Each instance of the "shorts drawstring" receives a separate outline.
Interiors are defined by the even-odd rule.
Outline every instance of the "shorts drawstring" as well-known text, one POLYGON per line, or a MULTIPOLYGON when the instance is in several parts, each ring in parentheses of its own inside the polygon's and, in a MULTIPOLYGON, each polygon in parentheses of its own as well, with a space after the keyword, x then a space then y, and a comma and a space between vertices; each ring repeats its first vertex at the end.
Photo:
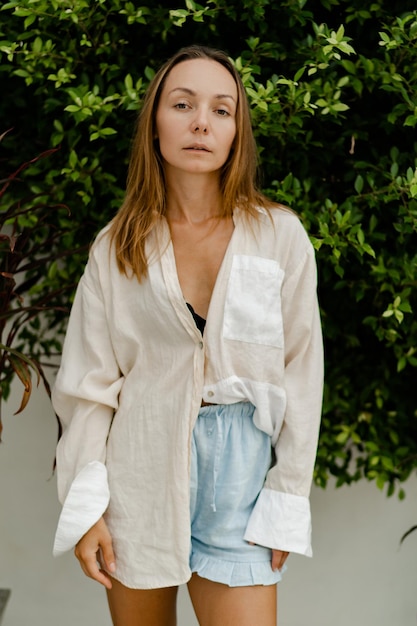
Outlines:
POLYGON ((221 460, 223 447, 224 433, 224 421, 221 417, 222 408, 218 408, 216 412, 217 433, 216 450, 213 466, 213 482, 212 497, 211 508, 213 512, 217 512, 216 503, 216 495, 217 481, 221 460))

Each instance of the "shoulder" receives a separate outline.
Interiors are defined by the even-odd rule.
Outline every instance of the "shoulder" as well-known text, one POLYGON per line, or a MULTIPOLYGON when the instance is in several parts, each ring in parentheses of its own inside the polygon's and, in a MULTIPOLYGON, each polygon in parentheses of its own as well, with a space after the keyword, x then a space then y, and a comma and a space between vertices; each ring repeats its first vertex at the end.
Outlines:
POLYGON ((110 250, 111 246, 111 223, 108 223, 105 227, 100 230, 95 237, 91 245, 89 254, 90 258, 98 255, 99 256, 103 254, 108 254, 110 250))
POLYGON ((112 271, 116 264, 114 249, 112 242, 110 224, 101 229, 93 240, 89 251, 88 260, 84 271, 83 278, 84 283, 92 290, 99 289, 109 281, 111 276, 114 272, 112 271))
POLYGON ((254 222, 259 224, 261 235, 263 239, 273 239, 278 242, 281 246, 285 244, 293 248, 294 246, 306 249, 312 247, 310 241, 308 234, 301 220, 300 215, 285 205, 273 205, 267 209, 261 207, 257 207, 257 217, 253 218, 254 222))
POLYGON ((258 209, 264 213, 264 218, 269 216, 267 215, 268 211, 273 223, 281 228, 290 231, 305 231, 304 227, 303 227, 300 215, 294 210, 284 205, 272 205, 267 211, 264 209, 258 209))
POLYGON ((315 265, 315 253, 307 232, 298 214, 285 206, 274 205, 266 209, 262 207, 257 208, 257 214, 242 220, 243 228, 241 228, 243 247, 255 255, 276 260, 287 276, 291 275, 300 267, 304 265, 315 265))
POLYGON ((93 241, 90 248, 88 262, 87 266, 96 266, 101 273, 110 273, 117 265, 115 244, 113 240, 113 234, 110 221, 110 223, 100 230, 93 241))

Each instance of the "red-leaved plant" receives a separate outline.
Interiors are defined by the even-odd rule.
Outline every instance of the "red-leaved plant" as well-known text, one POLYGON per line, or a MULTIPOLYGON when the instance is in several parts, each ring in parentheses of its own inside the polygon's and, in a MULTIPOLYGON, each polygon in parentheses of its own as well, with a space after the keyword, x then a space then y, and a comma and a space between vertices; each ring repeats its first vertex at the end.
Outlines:
MULTIPOLYGON (((53 364, 54 357, 58 356, 61 348, 59 323, 66 319, 67 310, 63 294, 74 287, 59 278, 59 264, 63 257, 75 252, 63 249, 62 238, 69 228, 69 208, 60 203, 53 203, 53 190, 33 192, 27 180, 20 178, 23 171, 34 166, 39 160, 47 158, 59 149, 50 149, 24 163, 0 182, 0 441, 2 431, 1 410, 2 402, 8 398, 12 380, 17 376, 23 386, 20 405, 15 414, 20 413, 26 407, 31 395, 33 374, 38 386, 41 380, 49 397, 50 387, 44 368, 53 364)), ((0 136, 1 142, 9 131, 0 136)))

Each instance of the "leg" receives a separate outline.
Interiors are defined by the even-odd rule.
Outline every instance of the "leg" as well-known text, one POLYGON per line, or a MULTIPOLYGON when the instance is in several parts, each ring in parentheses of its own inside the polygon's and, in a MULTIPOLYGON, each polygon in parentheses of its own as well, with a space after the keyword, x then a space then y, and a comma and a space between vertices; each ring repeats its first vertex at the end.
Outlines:
POLYGON ((114 626, 176 626, 176 605, 177 587, 173 587, 147 590, 133 589, 128 588, 116 580, 112 579, 112 589, 107 590, 107 594, 109 606, 114 626))
POLYGON ((237 587, 231 587, 205 579, 194 573, 188 585, 191 600, 200 626, 277 626, 277 585, 237 587))

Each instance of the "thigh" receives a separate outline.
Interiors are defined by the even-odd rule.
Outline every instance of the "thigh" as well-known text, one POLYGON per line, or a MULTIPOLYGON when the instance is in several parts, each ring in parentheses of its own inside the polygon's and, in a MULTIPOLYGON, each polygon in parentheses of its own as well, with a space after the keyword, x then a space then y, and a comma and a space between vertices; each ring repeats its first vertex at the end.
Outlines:
POLYGON ((237 587, 231 587, 205 579, 194 573, 188 584, 190 597, 200 626, 255 626, 277 626, 277 585, 237 587))
POLYGON ((112 579, 112 589, 106 591, 111 615, 114 626, 176 626, 176 607, 177 587, 172 587, 148 590, 132 589, 128 588, 116 580, 112 579))

